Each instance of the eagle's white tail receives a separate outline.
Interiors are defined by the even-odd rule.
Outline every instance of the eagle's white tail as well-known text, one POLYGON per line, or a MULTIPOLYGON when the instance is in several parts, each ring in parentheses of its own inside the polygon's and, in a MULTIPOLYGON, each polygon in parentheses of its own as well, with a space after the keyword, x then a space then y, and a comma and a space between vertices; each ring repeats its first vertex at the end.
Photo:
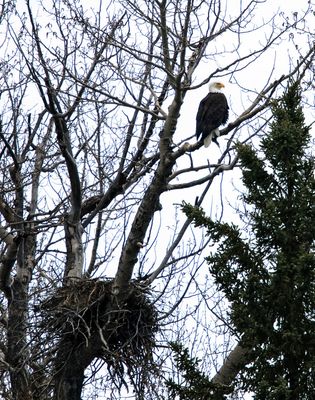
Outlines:
POLYGON ((211 132, 211 134, 207 136, 204 140, 204 147, 207 148, 209 147, 212 141, 213 134, 211 132))
POLYGON ((215 136, 219 137, 220 135, 219 129, 218 128, 214 130, 204 139, 204 147, 208 148, 210 145, 214 136, 215 136))

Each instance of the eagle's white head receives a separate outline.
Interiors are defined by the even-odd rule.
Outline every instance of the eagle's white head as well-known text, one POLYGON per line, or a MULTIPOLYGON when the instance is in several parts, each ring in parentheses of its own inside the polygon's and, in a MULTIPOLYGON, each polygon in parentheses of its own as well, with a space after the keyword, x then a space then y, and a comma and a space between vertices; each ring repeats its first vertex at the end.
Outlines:
POLYGON ((220 93, 221 91, 225 86, 223 83, 219 82, 213 82, 209 84, 209 92, 215 93, 216 92, 220 93))

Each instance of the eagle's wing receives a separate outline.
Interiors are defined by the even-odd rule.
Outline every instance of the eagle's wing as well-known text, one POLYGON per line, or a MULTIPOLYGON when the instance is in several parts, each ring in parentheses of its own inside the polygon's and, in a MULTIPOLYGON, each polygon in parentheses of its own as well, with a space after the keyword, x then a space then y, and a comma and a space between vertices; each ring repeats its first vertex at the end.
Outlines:
POLYGON ((204 121, 205 114, 206 108, 205 106, 207 98, 206 96, 200 103, 196 117, 196 136, 198 141, 199 137, 203 131, 204 127, 203 121, 204 121))

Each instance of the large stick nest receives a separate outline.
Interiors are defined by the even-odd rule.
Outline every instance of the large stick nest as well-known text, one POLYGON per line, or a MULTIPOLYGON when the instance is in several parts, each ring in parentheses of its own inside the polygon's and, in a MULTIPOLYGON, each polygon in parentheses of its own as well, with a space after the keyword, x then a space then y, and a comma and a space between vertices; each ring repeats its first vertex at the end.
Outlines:
POLYGON ((152 365, 152 350, 155 345, 155 334, 158 328, 157 321, 157 312, 154 304, 150 301, 148 292, 137 282, 130 283, 129 294, 123 306, 118 308, 113 300, 112 291, 112 280, 93 280, 81 279, 56 290, 53 295, 42 304, 41 311, 46 332, 50 335, 61 340, 67 339, 74 346, 88 346, 94 339, 94 343, 100 343, 96 352, 98 358, 102 358, 107 364, 109 372, 114 376, 119 378, 120 384, 124 383, 123 376, 126 371, 130 378, 134 379, 135 374, 139 375, 139 368, 144 365, 152 365))

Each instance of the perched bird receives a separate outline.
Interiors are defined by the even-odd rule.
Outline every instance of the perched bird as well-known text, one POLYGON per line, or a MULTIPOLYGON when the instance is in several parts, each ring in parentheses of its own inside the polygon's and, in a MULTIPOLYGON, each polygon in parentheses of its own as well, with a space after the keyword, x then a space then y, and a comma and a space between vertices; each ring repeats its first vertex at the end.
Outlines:
POLYGON ((220 136, 218 127, 226 123, 228 119, 229 109, 226 97, 221 91, 222 88, 224 88, 224 84, 219 82, 214 82, 209 85, 209 92, 207 96, 201 101, 199 106, 196 118, 196 132, 197 140, 199 140, 200 134, 205 147, 208 147, 213 140, 218 146, 217 137, 220 136))

